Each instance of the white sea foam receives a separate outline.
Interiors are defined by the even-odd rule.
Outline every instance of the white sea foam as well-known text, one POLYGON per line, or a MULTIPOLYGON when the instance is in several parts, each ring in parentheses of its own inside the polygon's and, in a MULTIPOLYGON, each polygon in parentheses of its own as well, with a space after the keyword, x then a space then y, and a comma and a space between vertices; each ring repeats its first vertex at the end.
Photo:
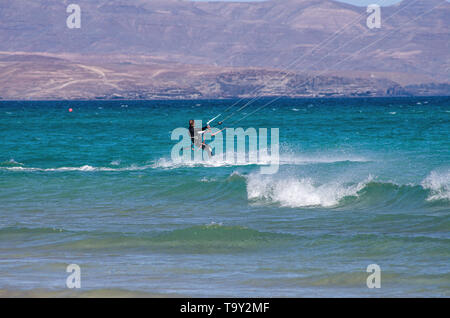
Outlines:
POLYGON ((134 171, 145 170, 151 168, 151 165, 146 165, 142 166, 132 165, 128 167, 119 168, 99 167, 95 167, 88 165, 84 165, 79 167, 69 167, 47 168, 23 167, 4 167, 0 168, 0 169, 4 169, 12 171, 17 171, 32 172, 36 171, 41 172, 60 172, 81 171, 85 172, 102 171, 134 171))
POLYGON ((423 180, 421 184, 423 188, 430 190, 430 194, 427 199, 428 201, 441 200, 450 200, 450 169, 446 171, 433 171, 423 180))
MULTIPOLYGON (((215 156, 211 158, 200 161, 191 160, 187 160, 180 162, 175 162, 167 158, 161 158, 155 161, 152 166, 153 168, 170 169, 185 167, 227 167, 236 166, 259 165, 270 165, 273 158, 269 155, 262 155, 248 156, 244 159, 238 159, 235 153, 225 156, 215 156)), ((359 156, 348 156, 326 155, 316 156, 312 155, 308 156, 297 155, 287 153, 289 154, 281 154, 279 160, 279 165, 300 165, 323 164, 330 164, 344 162, 362 163, 371 161, 372 160, 359 156)))
POLYGON ((265 176, 258 174, 253 174, 248 176, 247 181, 247 191, 248 199, 253 200, 265 200, 272 203, 276 203, 286 207, 309 207, 318 206, 329 207, 337 205, 341 199, 347 196, 355 196, 366 184, 372 180, 371 176, 366 180, 356 184, 345 184, 336 182, 320 184, 309 178, 303 178, 297 179, 292 177, 282 178, 278 176, 265 176))
POLYGON ((115 166, 116 166, 120 165, 121 161, 119 160, 114 160, 109 164, 115 166))
POLYGON ((10 165, 17 165, 22 166, 25 164, 16 161, 16 160, 12 158, 13 159, 11 159, 3 164, 10 165))
POLYGON ((237 171, 233 171, 230 175, 230 177, 232 177, 237 176, 242 177, 243 175, 237 171))
POLYGON ((205 182, 205 183, 217 181, 215 180, 217 179, 213 178, 204 177, 199 181, 201 182, 205 182))
MULTIPOLYGON (((203 161, 190 160, 181 162, 175 162, 168 158, 161 158, 149 164, 139 165, 135 164, 125 167, 117 167, 121 164, 120 160, 115 160, 110 163, 111 167, 97 167, 89 165, 84 165, 72 167, 57 167, 53 168, 27 167, 20 163, 14 161, 10 161, 8 166, 0 167, 1 170, 18 171, 36 171, 47 172, 88 171, 136 171, 150 169, 169 169, 197 167, 227 167, 255 165, 260 166, 271 164, 272 157, 268 155, 263 156, 259 155, 250 160, 248 156, 244 159, 238 159, 238 157, 231 156, 232 159, 225 159, 221 156, 217 156, 203 161)), ((293 154, 285 154, 280 156, 279 165, 299 165, 322 164, 330 164, 342 162, 370 162, 367 158, 352 156, 301 156, 293 154)))

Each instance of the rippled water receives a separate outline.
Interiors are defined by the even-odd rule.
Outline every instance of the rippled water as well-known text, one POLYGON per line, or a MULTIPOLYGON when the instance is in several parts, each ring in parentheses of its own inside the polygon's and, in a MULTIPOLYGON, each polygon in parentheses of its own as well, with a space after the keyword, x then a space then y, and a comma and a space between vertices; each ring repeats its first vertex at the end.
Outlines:
MULTIPOLYGON (((169 154, 176 143, 170 139, 173 128, 187 126, 188 118, 208 120, 235 102, 224 100, 198 101, 160 101, 0 102, 0 296, 28 295, 139 296, 183 295, 198 296, 450 296, 450 98, 413 98, 280 100, 240 122, 238 127, 280 128, 280 166, 277 174, 262 175, 260 169, 266 162, 232 162, 216 157, 207 162, 174 162, 169 154), (83 287, 77 293, 66 288, 66 266, 72 262, 81 266, 83 287), (367 265, 376 263, 382 268, 382 289, 367 289, 367 265)), ((268 102, 259 101, 228 122, 236 120, 268 102)))

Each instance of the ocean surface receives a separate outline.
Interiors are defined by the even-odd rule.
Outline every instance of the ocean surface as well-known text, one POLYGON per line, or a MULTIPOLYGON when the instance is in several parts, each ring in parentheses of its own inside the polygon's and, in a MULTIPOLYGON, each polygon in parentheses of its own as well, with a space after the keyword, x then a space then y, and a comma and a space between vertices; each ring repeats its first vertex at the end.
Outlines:
POLYGON ((170 149, 178 142, 171 139, 172 129, 188 126, 188 119, 209 120, 238 100, 166 101, 144 101, 0 102, 0 296, 176 296, 353 297, 450 296, 450 97, 423 98, 329 99, 281 99, 251 114, 270 100, 261 100, 245 108, 228 121, 227 125, 252 114, 231 127, 279 128, 280 164, 277 174, 263 175, 260 170, 264 162, 230 162, 218 157, 206 162, 173 162, 170 149), (81 289, 66 288, 66 266, 77 263, 81 269, 81 289), (381 267, 381 288, 369 289, 366 284, 370 263, 381 267))

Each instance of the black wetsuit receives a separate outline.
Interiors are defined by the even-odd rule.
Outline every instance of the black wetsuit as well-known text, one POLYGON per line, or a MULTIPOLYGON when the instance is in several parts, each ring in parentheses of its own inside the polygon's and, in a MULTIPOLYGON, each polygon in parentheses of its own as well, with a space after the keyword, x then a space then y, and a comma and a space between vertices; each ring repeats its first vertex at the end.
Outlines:
MULTIPOLYGON (((189 125, 191 126, 189 126, 189 131, 191 139, 192 144, 194 144, 196 143, 196 139, 200 137, 195 130, 194 126, 189 125)), ((204 131, 208 129, 208 127, 206 126, 202 128, 201 131, 204 131)))
MULTIPOLYGON (((196 132, 194 126, 189 125, 189 131, 192 145, 195 145, 202 148, 202 149, 207 151, 209 156, 211 157, 212 155, 211 147, 210 146, 203 143, 202 140, 202 136, 196 132)), ((209 127, 205 126, 203 127, 202 127, 201 131, 204 131, 208 129, 208 128, 209 127)))

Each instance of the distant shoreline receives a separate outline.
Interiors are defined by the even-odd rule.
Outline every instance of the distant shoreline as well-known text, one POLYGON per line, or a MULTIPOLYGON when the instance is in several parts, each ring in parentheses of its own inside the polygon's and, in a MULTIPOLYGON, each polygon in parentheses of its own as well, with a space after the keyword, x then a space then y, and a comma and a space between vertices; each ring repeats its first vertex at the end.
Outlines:
MULTIPOLYGON (((157 101, 165 102, 170 101, 175 102, 179 101, 181 102, 185 101, 189 102, 219 100, 224 101, 247 100, 245 101, 256 99, 253 97, 248 97, 244 98, 236 97, 228 98, 213 98, 191 99, 35 99, 31 100, 25 99, 0 99, 0 103, 3 102, 94 102, 124 102, 128 101, 135 102, 159 102, 157 101)), ((419 98, 450 98, 450 95, 414 95, 412 96, 338 96, 316 97, 293 97, 285 96, 263 97, 257 97, 257 100, 269 100, 277 98, 283 100, 319 100, 324 99, 326 100, 333 99, 337 100, 342 99, 396 99, 419 98)))

